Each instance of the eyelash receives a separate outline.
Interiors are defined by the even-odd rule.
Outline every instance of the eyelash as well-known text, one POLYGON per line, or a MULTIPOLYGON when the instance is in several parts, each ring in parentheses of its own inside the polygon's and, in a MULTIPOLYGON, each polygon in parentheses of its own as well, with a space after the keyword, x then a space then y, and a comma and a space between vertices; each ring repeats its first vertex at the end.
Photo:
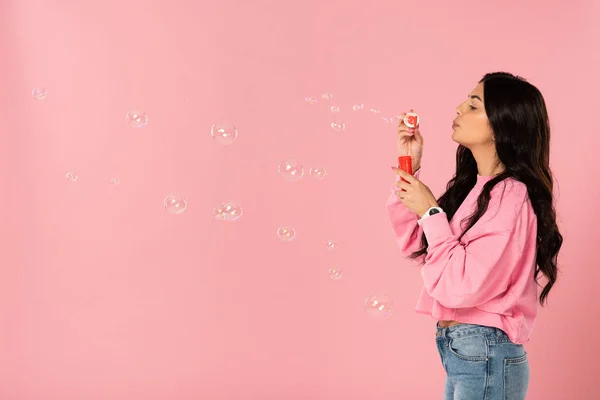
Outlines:
POLYGON ((475 109, 477 108, 473 107, 475 106, 469 105, 469 108, 474 110, 475 109))

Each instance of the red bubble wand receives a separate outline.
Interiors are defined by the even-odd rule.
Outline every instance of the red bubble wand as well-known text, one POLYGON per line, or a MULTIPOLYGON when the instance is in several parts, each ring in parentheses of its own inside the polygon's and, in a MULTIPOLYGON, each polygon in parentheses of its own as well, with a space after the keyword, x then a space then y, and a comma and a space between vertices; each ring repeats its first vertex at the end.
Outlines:
MULTIPOLYGON (((412 175, 413 174, 412 165, 411 148, 409 145, 408 150, 408 155, 404 156, 398 156, 398 168, 412 175)), ((415 129, 419 124, 419 116, 415 113, 407 113, 403 119, 404 124, 409 128, 415 129)), ((404 179, 402 178, 403 181, 408 182, 404 179)))

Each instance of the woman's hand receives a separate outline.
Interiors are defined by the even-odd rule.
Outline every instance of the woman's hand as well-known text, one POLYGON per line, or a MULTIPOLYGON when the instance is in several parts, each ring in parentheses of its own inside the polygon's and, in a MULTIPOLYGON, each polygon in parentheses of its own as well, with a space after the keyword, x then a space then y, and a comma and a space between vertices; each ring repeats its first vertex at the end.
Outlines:
POLYGON ((402 202, 410 211, 415 213, 421 218, 429 208, 439 206, 435 197, 428 187, 412 175, 396 167, 391 167, 399 176, 409 182, 405 182, 400 179, 396 184, 397 188, 396 193, 402 202))

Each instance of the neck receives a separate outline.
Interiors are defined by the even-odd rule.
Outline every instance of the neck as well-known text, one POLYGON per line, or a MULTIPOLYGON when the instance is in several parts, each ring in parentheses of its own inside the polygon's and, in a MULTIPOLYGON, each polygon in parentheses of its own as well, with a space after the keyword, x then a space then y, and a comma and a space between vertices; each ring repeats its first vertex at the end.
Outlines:
POLYGON ((483 176, 493 176, 498 174, 504 171, 504 167, 498 158, 494 147, 490 148, 480 149, 471 149, 472 153, 477 163, 478 175, 483 176))

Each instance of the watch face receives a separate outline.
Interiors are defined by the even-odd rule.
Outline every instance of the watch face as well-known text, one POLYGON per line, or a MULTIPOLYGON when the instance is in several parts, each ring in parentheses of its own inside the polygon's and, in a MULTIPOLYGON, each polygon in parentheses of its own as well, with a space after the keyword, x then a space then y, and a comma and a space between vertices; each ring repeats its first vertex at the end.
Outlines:
POLYGON ((433 215, 438 213, 441 212, 437 209, 432 209, 429 214, 429 215, 433 215))

